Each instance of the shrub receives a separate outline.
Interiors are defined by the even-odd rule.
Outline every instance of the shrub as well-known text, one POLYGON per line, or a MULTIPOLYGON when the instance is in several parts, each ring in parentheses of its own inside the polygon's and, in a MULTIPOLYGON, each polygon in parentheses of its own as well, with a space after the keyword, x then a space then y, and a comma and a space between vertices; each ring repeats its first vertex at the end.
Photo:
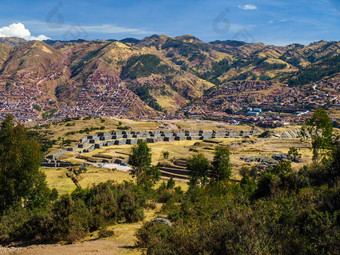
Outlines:
POLYGON ((83 118, 83 120, 88 120, 92 119, 92 116, 90 115, 88 116, 83 118))
POLYGON ((167 151, 164 151, 162 152, 163 156, 164 159, 168 159, 169 158, 169 154, 171 154, 167 151))
POLYGON ((153 210, 156 209, 156 203, 153 201, 149 201, 146 206, 148 207, 146 208, 149 208, 153 210))
POLYGON ((175 180, 174 182, 172 175, 171 177, 168 181, 166 187, 167 189, 171 189, 174 188, 175 184, 175 180))
POLYGON ((99 230, 98 235, 99 238, 103 238, 110 237, 114 235, 114 231, 112 230, 108 230, 107 228, 103 228, 99 230))
MULTIPOLYGON (((105 182, 87 189, 78 188, 70 195, 64 195, 52 203, 47 211, 39 210, 29 211, 25 208, 20 207, 8 210, 5 213, 0 219, 0 241, 3 242, 10 240, 26 240, 40 242, 53 242, 64 241, 71 243, 84 238, 90 231, 100 230, 104 229, 108 225, 120 221, 134 222, 142 220, 144 216, 143 208, 145 204, 144 194, 132 183, 116 184, 112 182, 105 182)), ((52 192, 51 197, 55 200, 57 196, 57 192, 52 192)))

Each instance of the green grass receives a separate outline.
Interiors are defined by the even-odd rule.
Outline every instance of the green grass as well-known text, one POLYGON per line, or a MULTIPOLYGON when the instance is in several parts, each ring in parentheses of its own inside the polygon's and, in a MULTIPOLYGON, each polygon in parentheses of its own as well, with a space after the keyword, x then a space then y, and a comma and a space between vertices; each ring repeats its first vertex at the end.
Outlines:
MULTIPOLYGON (((79 183, 83 188, 90 187, 94 184, 97 184, 101 182, 105 182, 110 180, 115 181, 119 183, 123 183, 125 181, 134 181, 134 178, 127 172, 107 169, 94 167, 88 167, 87 173, 81 173, 79 183)), ((72 192, 76 187, 72 180, 66 176, 67 168, 40 168, 46 174, 46 178, 48 185, 51 189, 56 188, 60 195, 72 192)), ((179 182, 175 181, 177 186, 181 186, 182 190, 186 191, 188 187, 185 182, 179 182)), ((161 184, 162 180, 155 186, 157 187, 161 184)), ((164 180, 165 182, 168 180, 164 180)))
POLYGON ((41 168, 41 169, 46 175, 46 180, 48 184, 48 185, 51 189, 55 188, 58 192, 61 196, 61 194, 71 193, 76 187, 72 180, 66 176, 67 169, 65 168, 41 168))
POLYGON ((91 186, 94 184, 97 184, 101 182, 105 182, 111 180, 111 181, 115 181, 119 183, 121 183, 125 181, 129 181, 133 180, 132 176, 127 172, 112 170, 101 168, 92 167, 88 167, 88 171, 86 173, 82 174, 81 173, 82 178, 79 182, 80 185, 84 188, 91 186))

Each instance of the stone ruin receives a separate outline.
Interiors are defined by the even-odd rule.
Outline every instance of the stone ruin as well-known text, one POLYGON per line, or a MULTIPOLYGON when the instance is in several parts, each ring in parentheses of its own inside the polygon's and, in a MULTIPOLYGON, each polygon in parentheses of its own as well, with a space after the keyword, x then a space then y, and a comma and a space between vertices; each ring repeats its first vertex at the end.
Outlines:
POLYGON ((54 160, 56 159, 68 151, 79 152, 79 154, 91 152, 96 149, 100 149, 105 146, 124 145, 135 145, 139 139, 145 140, 149 143, 162 142, 181 141, 186 140, 205 140, 219 138, 234 138, 242 136, 247 136, 254 135, 261 132, 257 130, 243 131, 223 131, 207 130, 191 131, 187 130, 183 132, 165 131, 148 131, 144 132, 140 131, 113 131, 109 133, 102 132, 92 135, 86 136, 81 139, 77 145, 62 150, 54 154, 49 155, 47 158, 49 160, 54 160))

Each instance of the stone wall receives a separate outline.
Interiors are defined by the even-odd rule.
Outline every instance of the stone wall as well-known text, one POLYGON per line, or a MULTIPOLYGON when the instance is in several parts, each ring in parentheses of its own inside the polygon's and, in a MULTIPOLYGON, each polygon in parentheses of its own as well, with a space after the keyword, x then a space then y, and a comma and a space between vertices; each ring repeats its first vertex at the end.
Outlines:
POLYGON ((102 132, 89 136, 83 137, 78 145, 60 151, 47 157, 49 159, 55 159, 59 157, 63 154, 68 151, 74 151, 80 148, 84 148, 78 153, 85 153, 90 152, 96 149, 102 148, 104 146, 123 145, 127 144, 132 145, 136 144, 139 139, 145 140, 149 143, 153 143, 162 141, 167 142, 173 141, 192 140, 205 140, 217 138, 234 138, 242 136, 246 136, 255 135, 262 132, 257 130, 243 131, 230 131, 200 130, 198 131, 186 131, 182 132, 166 131, 149 131, 145 132, 139 131, 113 131, 109 133, 102 132), (89 144, 93 144, 87 148, 86 148, 89 144))

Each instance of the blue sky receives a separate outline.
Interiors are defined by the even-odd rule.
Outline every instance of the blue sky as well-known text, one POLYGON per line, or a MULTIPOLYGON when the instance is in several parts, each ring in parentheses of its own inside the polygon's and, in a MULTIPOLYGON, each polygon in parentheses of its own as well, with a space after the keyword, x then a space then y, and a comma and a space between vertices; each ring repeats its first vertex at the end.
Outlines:
POLYGON ((94 1, 84 0, 80 1, 66 0, 57 1, 27 0, 0 1, 0 36, 21 36, 27 39, 43 39, 47 38, 64 40, 77 39, 122 39, 128 37, 132 37, 140 39, 153 34, 164 34, 172 36, 191 34, 204 41, 237 39, 249 42, 263 42, 267 44, 282 45, 293 43, 309 44, 311 42, 322 40, 340 40, 340 0, 263 0, 259 1, 249 0, 224 1, 216 0, 172 0, 168 1, 160 0, 98 0, 94 1))

